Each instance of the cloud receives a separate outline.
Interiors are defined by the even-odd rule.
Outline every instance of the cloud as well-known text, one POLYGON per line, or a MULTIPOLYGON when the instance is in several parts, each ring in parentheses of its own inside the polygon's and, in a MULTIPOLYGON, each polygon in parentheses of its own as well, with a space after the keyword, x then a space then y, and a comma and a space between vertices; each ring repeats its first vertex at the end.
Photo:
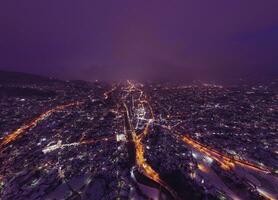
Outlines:
POLYGON ((230 1, 221 1, 217 0, 207 1, 196 0, 182 1, 151 0, 131 1, 127 0, 113 1, 55 1, 51 0, 40 2, 33 0, 27 2, 10 0, 0 3, 0 22, 1 26, 0 39, 0 68, 13 70, 55 75, 64 78, 104 79, 132 77, 164 77, 168 75, 184 78, 182 74, 212 74, 217 72, 226 71, 239 72, 266 69, 273 70, 277 63, 278 57, 275 53, 277 49, 277 36, 271 32, 278 26, 277 0, 264 1, 256 0, 250 2, 238 0, 230 1))

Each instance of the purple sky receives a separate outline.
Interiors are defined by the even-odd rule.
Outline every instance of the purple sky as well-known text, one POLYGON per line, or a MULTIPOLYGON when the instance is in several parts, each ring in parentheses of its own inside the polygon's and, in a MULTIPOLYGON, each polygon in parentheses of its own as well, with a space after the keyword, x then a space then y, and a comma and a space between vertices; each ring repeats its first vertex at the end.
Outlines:
POLYGON ((52 75, 62 78, 87 79, 107 79, 143 77, 147 78, 158 77, 176 77, 185 79, 192 74, 204 77, 215 74, 225 76, 229 74, 257 73, 268 72, 277 75, 278 67, 278 0, 272 0, 168 0, 75 0, 7 0, 0 2, 0 69, 7 70, 28 72, 46 75, 52 75))

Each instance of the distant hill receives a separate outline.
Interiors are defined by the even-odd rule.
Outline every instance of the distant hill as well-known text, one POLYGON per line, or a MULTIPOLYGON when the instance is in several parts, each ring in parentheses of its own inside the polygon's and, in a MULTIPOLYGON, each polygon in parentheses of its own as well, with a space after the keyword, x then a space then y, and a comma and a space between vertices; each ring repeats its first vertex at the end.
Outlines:
POLYGON ((65 81, 53 78, 46 77, 38 75, 31 74, 18 72, 2 71, 0 69, 0 97, 21 97, 28 96, 49 97, 57 95, 57 90, 61 90, 65 91, 70 88, 72 88, 71 91, 77 90, 80 91, 88 92, 92 89, 93 83, 81 80, 77 80, 65 81), (43 89, 43 92, 39 87, 44 87, 47 86, 47 90, 43 89), (38 86, 37 88, 32 86, 38 86))
POLYGON ((0 86, 0 98, 5 96, 8 97, 31 97, 29 96, 43 97, 47 98, 48 97, 53 97, 57 94, 53 91, 49 90, 41 90, 30 88, 11 87, 5 86, 7 87, 0 86))
POLYGON ((65 82, 57 79, 54 79, 38 75, 36 75, 25 73, 18 72, 2 71, 0 69, 0 84, 4 85, 9 84, 36 84, 41 85, 55 83, 60 83, 65 82))

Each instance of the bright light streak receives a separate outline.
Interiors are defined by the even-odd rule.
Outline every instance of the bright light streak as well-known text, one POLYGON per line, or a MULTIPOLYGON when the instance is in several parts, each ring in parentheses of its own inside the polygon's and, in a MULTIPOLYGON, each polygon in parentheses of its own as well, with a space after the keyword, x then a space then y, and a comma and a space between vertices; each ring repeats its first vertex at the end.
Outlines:
POLYGON ((9 134, 1 141, 0 142, 0 150, 5 146, 12 142, 16 140, 21 136, 27 131, 30 129, 35 127, 39 122, 44 120, 52 114, 58 111, 60 111, 72 106, 74 106, 82 104, 82 102, 74 102, 76 103, 71 103, 63 105, 60 105, 56 107, 45 112, 36 118, 34 119, 29 123, 22 126, 13 132, 9 134))
POLYGON ((237 165, 265 173, 270 173, 270 170, 264 167, 251 163, 234 158, 230 157, 219 152, 196 141, 187 136, 183 136, 181 139, 186 143, 198 151, 203 153, 207 156, 217 161, 224 170, 229 170, 233 168, 237 165))
POLYGON ((202 164, 198 164, 197 166, 199 170, 205 173, 208 173, 209 171, 207 167, 202 164))
POLYGON ((257 190, 259 193, 261 195, 268 200, 275 200, 278 198, 276 198, 272 195, 265 191, 261 188, 257 188, 257 190))

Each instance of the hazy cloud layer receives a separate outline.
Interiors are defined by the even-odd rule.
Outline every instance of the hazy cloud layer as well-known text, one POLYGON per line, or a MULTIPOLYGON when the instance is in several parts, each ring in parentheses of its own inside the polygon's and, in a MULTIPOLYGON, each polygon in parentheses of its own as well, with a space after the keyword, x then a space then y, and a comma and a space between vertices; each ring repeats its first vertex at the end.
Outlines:
POLYGON ((237 0, 230 1, 216 0, 207 1, 195 0, 182 1, 176 0, 128 0, 98 1, 54 0, 40 1, 36 0, 20 1, 10 0, 0 2, 0 69, 12 70, 59 76, 63 78, 104 79, 169 77, 184 78, 195 75, 202 76, 235 74, 268 72, 277 75, 278 55, 278 0, 255 0, 251 1, 237 0))

